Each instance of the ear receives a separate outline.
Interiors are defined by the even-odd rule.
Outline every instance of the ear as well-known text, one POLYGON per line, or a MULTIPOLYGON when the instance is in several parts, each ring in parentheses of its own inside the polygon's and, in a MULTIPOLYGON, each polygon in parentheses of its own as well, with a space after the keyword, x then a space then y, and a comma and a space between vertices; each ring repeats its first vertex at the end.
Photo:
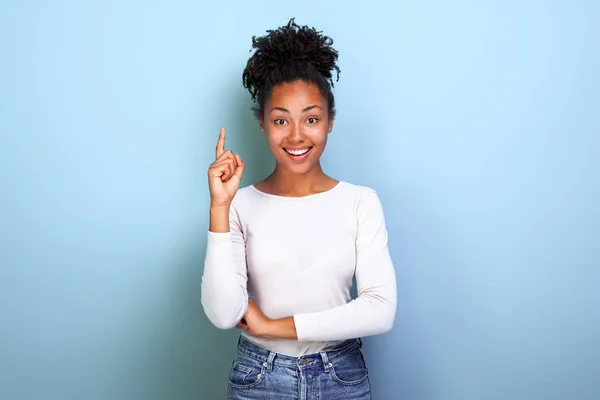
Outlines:
POLYGON ((259 126, 263 134, 266 134, 265 129, 264 122, 264 118, 265 117, 261 116, 259 118, 259 126))
POLYGON ((330 118, 328 125, 328 132, 327 132, 328 134, 331 133, 334 123, 334 119, 332 118, 330 118))

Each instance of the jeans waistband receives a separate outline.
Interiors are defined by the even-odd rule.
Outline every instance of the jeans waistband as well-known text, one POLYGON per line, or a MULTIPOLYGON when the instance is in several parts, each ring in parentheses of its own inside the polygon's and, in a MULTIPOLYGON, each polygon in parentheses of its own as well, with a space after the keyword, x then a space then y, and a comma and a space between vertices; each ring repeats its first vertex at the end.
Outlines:
POLYGON ((349 353, 362 347, 362 343, 361 338, 345 340, 334 348, 316 353, 309 354, 298 357, 295 357, 271 351, 251 341, 241 334, 238 341, 238 353, 255 359, 263 362, 268 370, 271 370, 273 364, 285 367, 307 367, 322 364, 327 371, 331 366, 330 362, 349 353))

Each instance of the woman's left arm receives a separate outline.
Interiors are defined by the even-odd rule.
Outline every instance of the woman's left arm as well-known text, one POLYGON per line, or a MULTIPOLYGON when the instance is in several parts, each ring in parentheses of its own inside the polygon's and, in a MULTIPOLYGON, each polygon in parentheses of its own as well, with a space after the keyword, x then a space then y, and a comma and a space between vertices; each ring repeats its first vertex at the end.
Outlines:
MULTIPOLYGON (((342 340, 380 334, 391 330, 395 319, 397 295, 395 270, 388 250, 388 237, 383 210, 378 196, 375 191, 370 190, 362 195, 357 204, 358 229, 356 241, 356 267, 355 274, 358 293, 358 297, 347 304, 317 312, 300 314, 276 320, 268 320, 254 304, 253 308, 255 313, 250 319, 259 323, 251 324, 257 328, 255 332, 248 331, 259 336, 275 338, 296 339, 303 341, 327 341, 342 340)), ((244 324, 241 328, 248 328, 244 324)))

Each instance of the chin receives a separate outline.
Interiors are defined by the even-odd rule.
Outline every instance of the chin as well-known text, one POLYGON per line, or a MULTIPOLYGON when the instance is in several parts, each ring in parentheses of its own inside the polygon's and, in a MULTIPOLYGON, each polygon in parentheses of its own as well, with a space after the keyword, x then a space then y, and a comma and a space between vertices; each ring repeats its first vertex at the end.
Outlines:
POLYGON ((284 163, 280 163, 281 166, 287 171, 292 174, 297 175, 304 175, 310 172, 319 166, 318 165, 318 164, 309 163, 295 164, 284 163))

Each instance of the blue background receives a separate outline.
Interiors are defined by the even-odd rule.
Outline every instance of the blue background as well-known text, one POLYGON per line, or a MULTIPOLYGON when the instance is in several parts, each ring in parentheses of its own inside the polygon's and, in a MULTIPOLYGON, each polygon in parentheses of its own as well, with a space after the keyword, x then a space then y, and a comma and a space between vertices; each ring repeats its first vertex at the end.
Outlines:
POLYGON ((220 127, 228 127, 228 147, 241 154, 248 166, 244 184, 253 183, 269 172, 273 162, 250 110, 250 98, 241 85, 241 72, 250 53, 251 37, 286 23, 291 16, 332 36, 340 53, 341 78, 335 89, 339 113, 323 161, 326 171, 336 178, 375 187, 384 204, 398 277, 399 305, 394 331, 364 341, 375 399, 448 400, 600 399, 600 201, 599 120, 600 100, 599 2, 585 1, 300 1, 77 1, 59 1, 3 1, 0 6, 0 394, 2 400, 133 399, 222 399, 238 333, 211 327, 202 310, 199 291, 207 228, 208 194, 206 176, 220 127))

